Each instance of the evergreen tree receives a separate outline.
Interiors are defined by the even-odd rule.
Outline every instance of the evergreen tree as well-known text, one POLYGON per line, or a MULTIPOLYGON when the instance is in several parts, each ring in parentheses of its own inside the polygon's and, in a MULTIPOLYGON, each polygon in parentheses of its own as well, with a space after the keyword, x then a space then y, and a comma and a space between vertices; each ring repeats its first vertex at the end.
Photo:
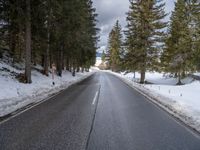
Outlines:
POLYGON ((25 45, 24 40, 24 32, 25 8, 25 1, 15 0, 17 1, 11 0, 0 0, 1 9, 0 10, 0 32, 1 36, 0 41, 1 45, 0 46, 4 48, 9 49, 8 51, 9 53, 13 58, 13 60, 17 62, 20 61, 21 57, 22 57, 25 45))
POLYGON ((192 47, 193 43, 192 32, 191 20, 191 10, 189 6, 188 1, 178 0, 175 5, 175 11, 172 13, 171 22, 169 29, 169 34, 166 40, 166 47, 163 54, 163 62, 165 65, 165 70, 169 72, 174 73, 177 75, 179 80, 177 84, 182 84, 181 81, 181 77, 183 73, 184 75, 186 71, 191 71, 193 67, 192 60, 194 52, 192 47))
POLYGON ((101 59, 104 63, 105 61, 105 59, 106 55, 104 51, 102 53, 101 59))
POLYGON ((122 52, 122 38, 121 27, 118 20, 117 22, 116 20, 116 24, 115 25, 111 31, 109 35, 108 47, 110 56, 110 61, 111 69, 114 71, 118 71, 120 70, 120 66, 121 62, 120 55, 122 52))
POLYGON ((128 50, 127 51, 126 57, 128 68, 136 70, 136 69, 141 72, 141 76, 140 83, 144 83, 145 81, 145 72, 148 70, 155 70, 158 66, 160 50, 163 45, 163 41, 164 33, 163 29, 166 27, 167 23, 163 22, 164 17, 165 18, 166 14, 164 10, 165 2, 164 4, 162 0, 156 1, 158 0, 130 0, 130 9, 128 13, 127 14, 127 20, 128 24, 127 26, 128 30, 125 32, 126 36, 126 45, 128 50))
POLYGON ((196 0, 192 0, 190 5, 191 11, 192 20, 191 21, 192 35, 191 33, 192 37, 193 45, 192 47, 194 52, 194 63, 193 63, 195 67, 195 71, 200 71, 200 1, 196 0))
POLYGON ((60 77, 64 68, 68 69, 70 72, 73 67, 73 75, 75 75, 75 71, 79 71, 79 68, 88 70, 90 66, 94 64, 95 60, 98 37, 98 30, 96 27, 96 19, 97 15, 92 5, 92 0, 38 0, 37 1, 31 0, 0 0, 0 48, 6 48, 14 59, 13 63, 18 62, 25 62, 25 79, 27 83, 31 83, 31 70, 32 64, 41 64, 44 68, 42 72, 46 75, 48 75, 51 64, 55 63, 57 67, 57 72, 60 77))

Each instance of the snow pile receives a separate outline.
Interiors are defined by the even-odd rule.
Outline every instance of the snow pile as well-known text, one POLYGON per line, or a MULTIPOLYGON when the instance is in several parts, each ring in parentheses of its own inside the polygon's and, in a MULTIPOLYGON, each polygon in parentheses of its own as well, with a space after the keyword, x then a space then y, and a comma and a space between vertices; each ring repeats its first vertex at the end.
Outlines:
POLYGON ((37 71, 32 71, 32 84, 27 84, 19 83, 15 78, 14 73, 22 73, 22 71, 16 69, 6 64, 7 63, 0 62, 0 117, 4 116, 13 112, 23 107, 33 103, 36 103, 64 89, 65 89, 71 85, 80 81, 86 78, 92 74, 93 74, 93 72, 85 73, 78 73, 77 72, 76 77, 72 77, 71 73, 67 71, 64 71, 62 77, 55 76, 54 83, 55 81, 55 83, 54 87, 52 84, 53 80, 52 81, 52 76, 50 73, 49 77, 43 75, 37 71))
MULTIPOLYGON (((177 79, 171 78, 165 78, 162 74, 158 73, 147 73, 147 81, 151 81, 151 83, 155 83, 156 84, 151 84, 141 85, 137 83, 136 83, 134 78, 133 73, 126 74, 126 75, 115 73, 111 73, 119 77, 125 82, 129 85, 137 90, 141 93, 143 94, 155 103, 182 121, 186 123, 186 124, 200 132, 200 81, 195 81, 194 82, 192 78, 185 78, 182 82, 187 84, 179 86, 175 86, 176 82, 177 84, 177 79)), ((139 74, 137 72, 136 74, 136 78, 138 78, 139 74)))

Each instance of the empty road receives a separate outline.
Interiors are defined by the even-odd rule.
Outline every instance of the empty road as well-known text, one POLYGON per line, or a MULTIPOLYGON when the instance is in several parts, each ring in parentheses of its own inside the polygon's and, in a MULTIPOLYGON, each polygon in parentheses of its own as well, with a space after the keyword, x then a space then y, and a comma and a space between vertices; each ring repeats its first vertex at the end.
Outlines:
POLYGON ((98 72, 86 80, 67 89, 39 105, 7 121, 0 124, 0 150, 200 150, 200 140, 199 136, 193 133, 183 125, 178 122, 164 111, 160 109, 136 91, 128 86, 116 77, 108 73, 98 72))

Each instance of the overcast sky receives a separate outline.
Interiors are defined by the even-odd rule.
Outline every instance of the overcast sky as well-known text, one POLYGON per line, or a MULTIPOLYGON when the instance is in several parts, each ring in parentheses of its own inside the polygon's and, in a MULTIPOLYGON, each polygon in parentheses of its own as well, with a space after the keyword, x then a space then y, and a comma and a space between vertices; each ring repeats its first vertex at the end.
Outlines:
MULTIPOLYGON (((129 8, 129 0, 93 0, 94 4, 94 6, 96 9, 96 11, 98 14, 99 15, 97 19, 98 19, 98 27, 101 29, 100 34, 100 40, 99 44, 98 44, 101 50, 105 49, 107 44, 108 36, 108 35, 116 21, 117 20, 119 20, 122 27, 124 29, 126 25, 126 12, 128 12, 129 8)), ((174 1, 176 0, 164 0, 166 3, 166 11, 167 13, 171 12, 174 8, 174 1)), ((170 17, 169 15, 167 19, 170 17)))

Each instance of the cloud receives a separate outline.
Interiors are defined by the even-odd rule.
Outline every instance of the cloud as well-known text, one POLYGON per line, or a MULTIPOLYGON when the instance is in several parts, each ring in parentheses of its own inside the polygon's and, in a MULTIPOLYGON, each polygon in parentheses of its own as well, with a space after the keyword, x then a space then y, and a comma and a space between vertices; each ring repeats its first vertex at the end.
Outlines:
MULTIPOLYGON (((126 24, 126 14, 129 10, 129 0, 93 0, 94 7, 96 8, 96 12, 98 13, 98 28, 100 28, 101 29, 100 34, 100 39, 99 46, 101 50, 106 48, 109 32, 110 32, 116 21, 118 19, 123 29, 125 28, 126 24)), ((166 4, 166 12, 169 13, 174 9, 174 1, 176 0, 165 0, 166 4)), ((165 19, 169 20, 170 16, 170 15, 165 19)))
POLYGON ((122 27, 126 26, 126 13, 129 9, 129 0, 93 0, 94 4, 95 9, 96 8, 98 15, 98 27, 101 29, 100 34, 100 39, 99 46, 102 47, 101 49, 106 47, 109 33, 117 20, 119 20, 122 27))

